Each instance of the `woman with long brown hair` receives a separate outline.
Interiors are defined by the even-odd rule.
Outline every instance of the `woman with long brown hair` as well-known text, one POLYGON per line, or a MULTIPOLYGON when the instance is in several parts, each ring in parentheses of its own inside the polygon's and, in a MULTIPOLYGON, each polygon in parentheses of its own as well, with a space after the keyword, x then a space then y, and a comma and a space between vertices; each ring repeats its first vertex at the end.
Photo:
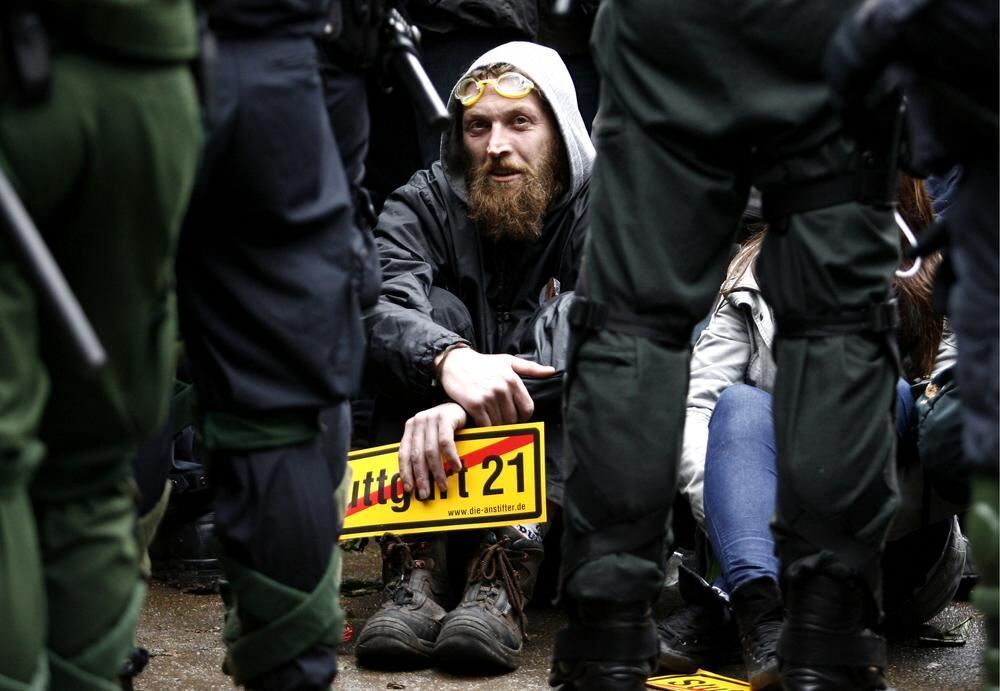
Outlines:
MULTIPOLYGON (((769 523, 774 510, 777 483, 775 441, 770 396, 777 372, 772 351, 775 332, 774 317, 756 285, 754 263, 767 234, 763 227, 748 240, 732 260, 716 309, 693 350, 684 441, 678 487, 687 495, 696 519, 705 529, 722 574, 715 587, 728 595, 731 608, 715 597, 705 583, 700 604, 689 605, 659 624, 661 667, 676 672, 688 672, 710 661, 733 632, 726 618, 734 614, 752 689, 778 688, 776 646, 783 616, 777 582, 779 570, 769 523)), ((896 431, 901 438, 908 427, 914 402, 910 385, 954 363, 955 348, 943 318, 932 306, 932 282, 940 257, 926 258, 913 276, 896 278, 895 289, 900 311, 899 348, 904 371, 897 384, 896 431)), ((899 183, 899 211, 911 228, 924 228, 934 220, 930 200, 921 182, 904 176, 899 183)), ((907 605, 909 619, 922 621, 946 605, 954 591, 943 591, 907 605)), ((937 555, 960 541, 952 516, 943 515, 933 534, 937 555)), ((898 518, 893 537, 902 532, 898 518)), ((909 268, 911 262, 903 260, 901 270, 909 268)), ((688 572, 681 578, 697 582, 688 572)))

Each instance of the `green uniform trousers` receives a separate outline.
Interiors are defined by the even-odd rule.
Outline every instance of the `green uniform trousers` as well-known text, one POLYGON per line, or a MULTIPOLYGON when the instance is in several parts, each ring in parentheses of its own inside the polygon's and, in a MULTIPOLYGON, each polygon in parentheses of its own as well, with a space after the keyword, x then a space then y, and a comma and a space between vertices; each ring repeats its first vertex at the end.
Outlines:
POLYGON ((129 458, 164 419, 174 363, 175 326, 172 260, 176 237, 195 174, 200 136, 196 96, 189 70, 182 65, 105 59, 72 53, 55 54, 51 98, 38 106, 0 105, 0 162, 45 238, 108 353, 110 363, 98 377, 86 378, 77 368, 58 331, 43 313, 4 237, 0 242, 0 583, 0 689, 110 689, 131 642, 143 595, 135 536, 135 499, 129 458))
MULTIPOLYGON (((859 146, 842 132, 822 76, 821 61, 825 41, 848 6, 833 2, 608 1, 601 5, 592 45, 603 78, 600 110, 595 129, 598 154, 593 176, 592 233, 585 257, 586 290, 593 300, 659 324, 671 337, 654 339, 608 329, 578 331, 565 405, 570 453, 566 491, 563 594, 573 599, 631 602, 652 599, 662 586, 666 513, 674 497, 676 468, 685 414, 689 353, 682 345, 717 297, 750 184, 767 191, 860 168, 859 146)), ((878 559, 894 508, 892 409, 895 375, 885 338, 867 332, 823 337, 778 339, 775 402, 779 479, 776 532, 784 571, 808 568, 858 575, 878 594, 878 559)), ((899 249, 889 211, 851 202, 791 215, 769 233, 758 262, 757 278, 781 325, 791 316, 824 316, 886 300, 899 249)))

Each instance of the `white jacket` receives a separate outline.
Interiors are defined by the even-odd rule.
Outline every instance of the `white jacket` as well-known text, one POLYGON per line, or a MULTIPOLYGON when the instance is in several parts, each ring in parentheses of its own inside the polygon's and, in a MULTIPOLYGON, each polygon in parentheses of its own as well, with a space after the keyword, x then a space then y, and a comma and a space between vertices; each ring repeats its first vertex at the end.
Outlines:
MULTIPOLYGON (((709 422, 718 399, 724 390, 733 384, 744 383, 772 393, 777 369, 773 354, 775 328, 773 312, 764 300, 752 271, 748 269, 726 297, 720 296, 710 320, 695 344, 692 355, 683 444, 678 474, 678 489, 687 497, 697 522, 704 527, 703 482, 709 422)), ((935 361, 934 375, 954 363, 957 355, 953 336, 947 326, 935 361)))

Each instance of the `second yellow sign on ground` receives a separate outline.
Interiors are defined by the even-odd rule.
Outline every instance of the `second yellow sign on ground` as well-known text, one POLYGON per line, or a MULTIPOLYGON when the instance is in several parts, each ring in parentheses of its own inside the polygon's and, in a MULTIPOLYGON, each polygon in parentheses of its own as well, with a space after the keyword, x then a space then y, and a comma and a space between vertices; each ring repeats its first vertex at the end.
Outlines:
POLYGON ((647 679, 646 684, 647 688, 682 691, 750 691, 750 685, 743 681, 699 669, 694 674, 679 674, 654 677, 647 679))

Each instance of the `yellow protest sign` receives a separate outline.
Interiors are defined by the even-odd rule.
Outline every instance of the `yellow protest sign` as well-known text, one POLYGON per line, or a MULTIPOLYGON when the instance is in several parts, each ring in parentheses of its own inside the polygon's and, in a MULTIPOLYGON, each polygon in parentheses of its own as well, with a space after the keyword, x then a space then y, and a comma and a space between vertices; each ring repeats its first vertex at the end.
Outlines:
POLYGON ((746 682, 699 669, 694 674, 682 674, 654 677, 647 679, 646 684, 647 688, 690 691, 694 690, 703 691, 747 691, 752 687, 746 682))
POLYGON ((529 522, 544 522, 546 518, 543 422, 524 424, 472 429, 455 433, 456 447, 464 466, 462 472, 449 474, 447 491, 442 493, 431 483, 431 497, 423 502, 404 492, 398 469, 398 444, 350 452, 348 460, 353 474, 341 539, 380 535, 386 532, 401 534, 510 525, 529 522))

